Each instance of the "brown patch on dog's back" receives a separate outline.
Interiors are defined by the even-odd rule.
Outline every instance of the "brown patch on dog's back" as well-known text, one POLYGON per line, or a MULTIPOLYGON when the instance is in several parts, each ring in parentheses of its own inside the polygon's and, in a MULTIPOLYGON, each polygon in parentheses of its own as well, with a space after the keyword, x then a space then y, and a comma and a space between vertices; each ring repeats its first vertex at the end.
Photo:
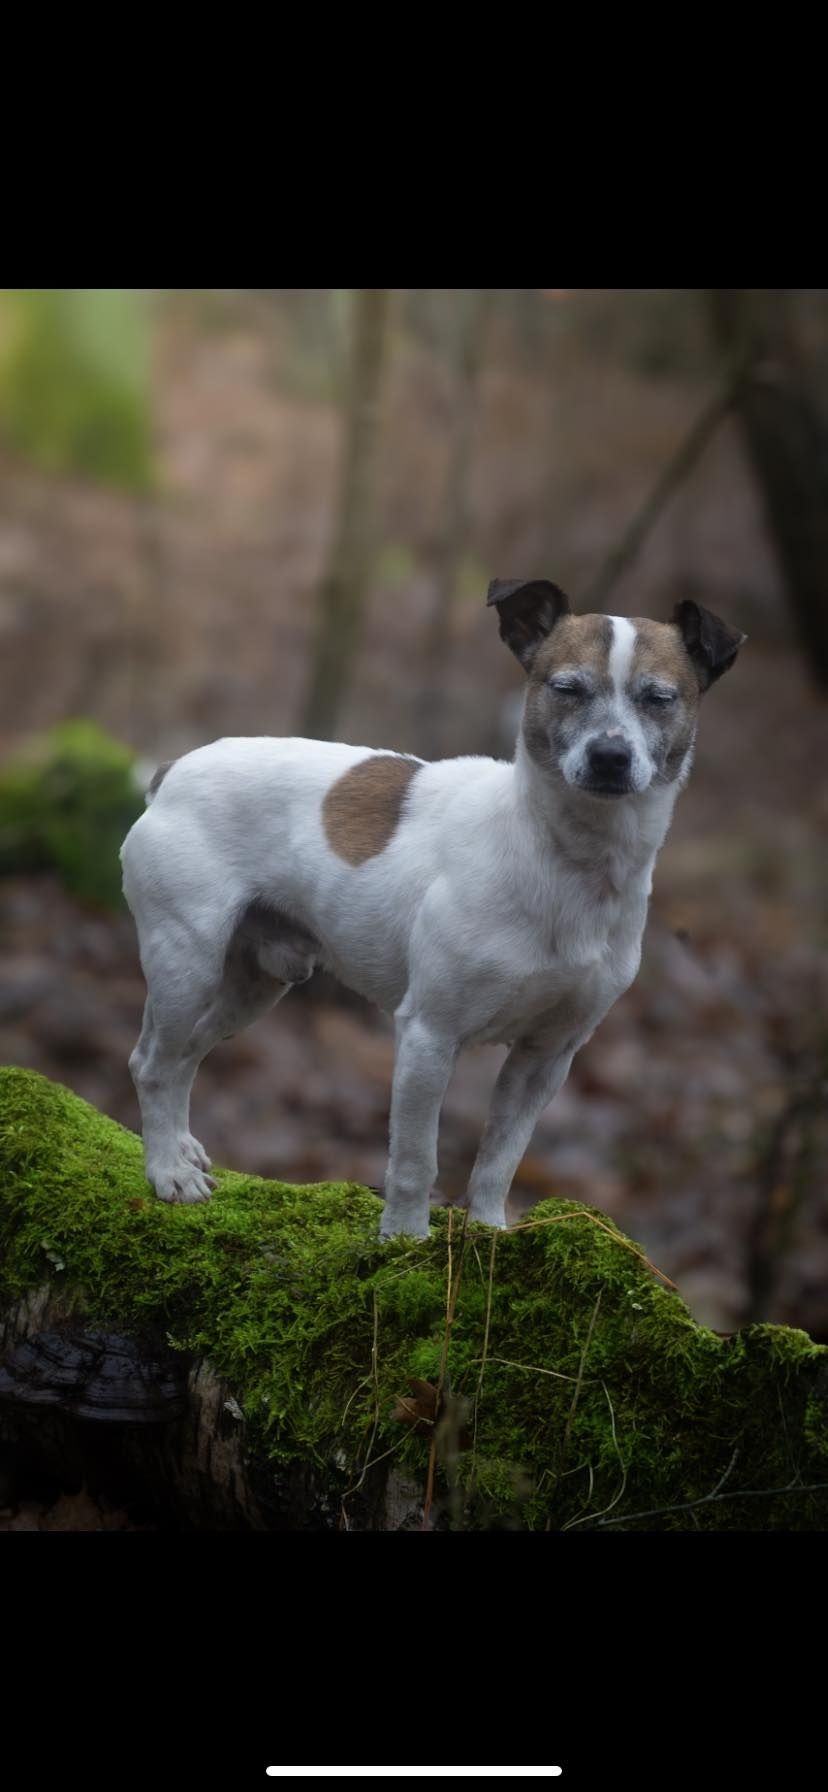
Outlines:
POLYGON ((397 828, 407 791, 422 762, 402 755, 377 754, 356 763, 333 784, 326 794, 322 807, 323 822, 329 845, 340 858, 355 866, 383 852, 397 828))

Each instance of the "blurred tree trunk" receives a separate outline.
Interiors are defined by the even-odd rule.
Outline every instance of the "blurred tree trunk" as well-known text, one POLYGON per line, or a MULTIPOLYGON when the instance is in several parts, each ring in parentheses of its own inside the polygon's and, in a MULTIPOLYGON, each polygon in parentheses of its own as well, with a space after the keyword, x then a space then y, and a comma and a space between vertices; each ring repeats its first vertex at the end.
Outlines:
POLYGON ((809 388, 809 375, 797 338, 789 291, 782 289, 717 289, 708 293, 708 308, 715 341, 729 358, 750 354, 751 372, 741 384, 737 410, 747 450, 763 497, 768 523, 788 590, 800 640, 817 684, 828 690, 828 432, 809 388))
POLYGON ((804 1076, 791 1090, 782 1111, 778 1114, 757 1165, 757 1200, 748 1240, 746 1279, 749 1297, 746 1323, 765 1323, 771 1314, 805 1203, 814 1197, 820 1131, 825 1138, 828 1124, 828 1038, 817 1051, 804 1076))
POLYGON ((581 607, 591 612, 605 612, 613 590, 633 564, 664 510, 690 474, 720 424, 736 404, 742 372, 736 368, 731 380, 709 401, 662 471, 643 505, 632 519, 619 541, 606 557, 580 601, 581 607))
POLYGON ((445 673, 450 651, 452 616, 461 565, 468 538, 468 483, 480 375, 486 331, 494 294, 492 289, 477 289, 456 293, 455 325, 449 347, 455 390, 453 426, 443 519, 433 558, 433 603, 427 628, 422 672, 420 711, 437 749, 445 704, 445 673))
POLYGON ((368 592, 376 542, 375 511, 375 473, 383 380, 386 357, 391 293, 386 289, 356 289, 352 297, 352 354, 337 516, 328 568, 320 589, 317 632, 302 722, 302 733, 312 738, 331 738, 352 675, 362 608, 368 592))

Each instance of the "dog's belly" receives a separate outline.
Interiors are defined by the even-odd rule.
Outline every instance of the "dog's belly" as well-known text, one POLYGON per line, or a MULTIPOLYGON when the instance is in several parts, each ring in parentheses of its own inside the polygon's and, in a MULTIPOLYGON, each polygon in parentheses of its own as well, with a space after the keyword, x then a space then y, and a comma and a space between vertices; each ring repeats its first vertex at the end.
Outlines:
POLYGON ((413 919, 422 896, 420 886, 423 876, 391 881, 386 865, 364 866, 357 891, 353 888, 354 872, 329 863, 311 865, 304 881, 301 863, 294 861, 292 869, 299 913, 310 916, 312 926, 321 943, 325 965, 338 980, 384 1012, 394 1015, 410 984, 410 938, 413 919))
POLYGON ((396 949, 392 941, 380 941, 373 962, 366 964, 355 957, 341 956, 327 938, 322 940, 325 967, 348 989, 361 996, 388 1015, 393 1015, 400 1004, 408 986, 409 978, 406 955, 396 949))

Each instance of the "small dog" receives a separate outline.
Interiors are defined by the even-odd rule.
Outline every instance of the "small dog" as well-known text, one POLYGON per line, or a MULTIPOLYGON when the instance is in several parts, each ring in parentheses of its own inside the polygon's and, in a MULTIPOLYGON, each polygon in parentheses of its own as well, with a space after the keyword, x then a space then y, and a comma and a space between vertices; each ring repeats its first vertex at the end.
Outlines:
POLYGON ((471 756, 430 763, 393 752, 294 738, 224 738, 159 769, 148 792, 148 807, 121 847, 125 895, 136 921, 148 993, 141 1036, 129 1062, 141 1108, 147 1177, 162 1201, 191 1203, 210 1198, 210 1161, 189 1130, 189 1097, 198 1065, 215 1044, 249 1024, 322 965, 394 1017, 396 1037, 388 1164, 380 1236, 427 1237, 441 1105, 460 1047, 483 1041, 508 1043, 467 1194, 470 1218, 503 1228, 507 1193, 539 1116, 567 1078, 572 1058, 637 974, 654 864, 691 766, 700 695, 732 665, 745 638, 690 599, 677 604, 670 622, 573 613, 563 593, 549 581, 493 581, 486 600, 498 612, 501 637, 529 675, 514 762, 471 756))

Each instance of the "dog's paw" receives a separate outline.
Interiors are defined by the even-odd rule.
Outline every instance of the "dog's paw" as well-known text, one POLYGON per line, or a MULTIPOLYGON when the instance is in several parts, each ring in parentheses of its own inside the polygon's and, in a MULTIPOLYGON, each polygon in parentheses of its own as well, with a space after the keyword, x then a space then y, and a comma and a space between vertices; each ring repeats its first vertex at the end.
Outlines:
POLYGON ((149 1174, 149 1178, 159 1199, 172 1204, 195 1204, 209 1200, 212 1189, 216 1186, 215 1181, 182 1156, 175 1165, 164 1171, 149 1174))
POLYGON ((180 1148, 182 1155, 198 1169, 207 1173, 211 1168, 211 1160, 200 1143, 192 1134, 188 1133, 181 1141, 180 1148))

